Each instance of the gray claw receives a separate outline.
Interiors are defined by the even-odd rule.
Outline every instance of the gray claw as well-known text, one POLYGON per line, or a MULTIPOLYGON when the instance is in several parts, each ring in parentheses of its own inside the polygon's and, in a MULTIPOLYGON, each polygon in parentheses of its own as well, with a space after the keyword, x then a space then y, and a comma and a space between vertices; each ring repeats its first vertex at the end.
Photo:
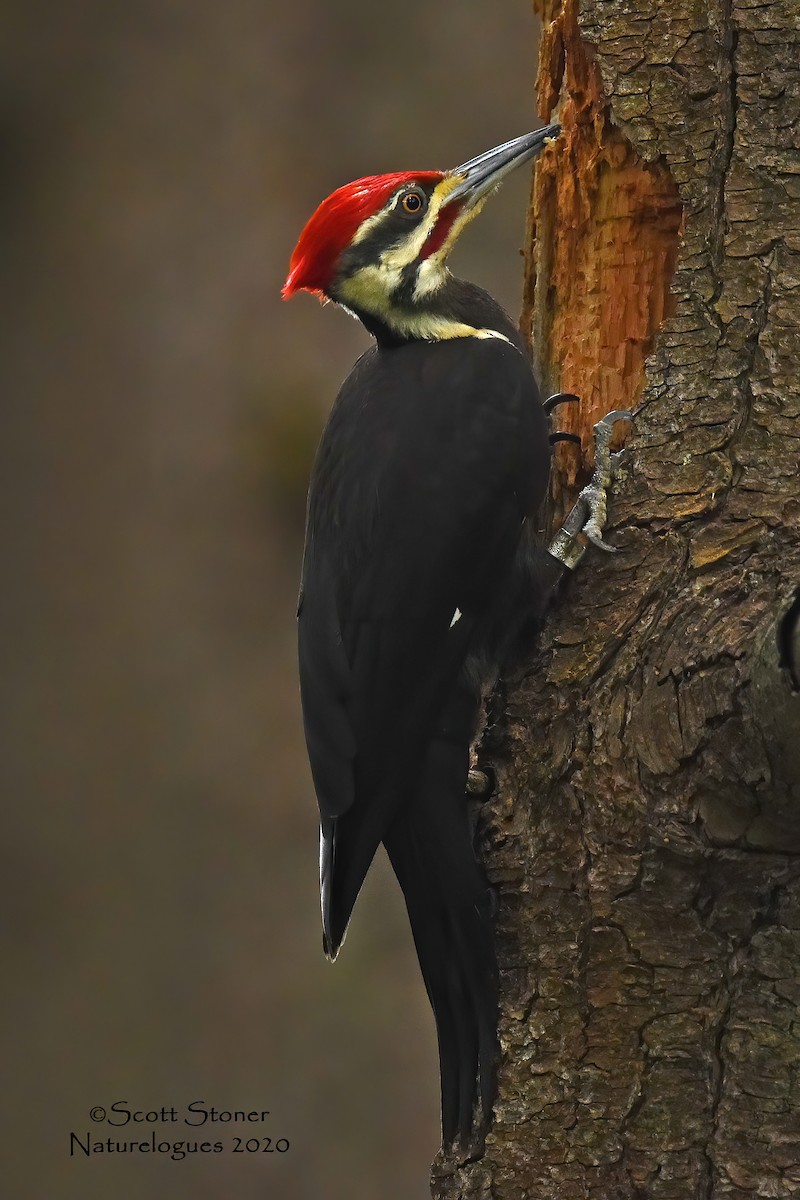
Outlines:
POLYGON ((618 548, 611 545, 604 541, 602 537, 598 536, 592 532, 590 532, 588 528, 584 528, 583 533, 591 542, 595 546, 603 551, 611 553, 618 553, 618 548))
POLYGON ((580 398, 576 395, 572 393, 562 393, 560 392, 550 396, 542 403, 545 413, 550 414, 554 408, 561 404, 568 403, 580 403, 580 398))
POLYGON ((613 425, 622 420, 633 420, 633 413, 629 410, 613 410, 604 416, 595 426, 595 431, 598 427, 610 425, 613 429, 613 425))

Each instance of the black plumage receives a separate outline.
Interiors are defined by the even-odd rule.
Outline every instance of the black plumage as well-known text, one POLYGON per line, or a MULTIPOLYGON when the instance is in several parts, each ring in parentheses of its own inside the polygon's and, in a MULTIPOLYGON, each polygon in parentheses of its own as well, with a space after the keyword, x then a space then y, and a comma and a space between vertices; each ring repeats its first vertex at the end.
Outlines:
POLYGON ((490 1105, 496 1041, 497 979, 492 930, 492 897, 473 850, 465 793, 470 744, 478 722, 480 676, 497 663, 515 627, 521 591, 528 611, 537 607, 526 530, 545 493, 550 457, 547 421, 519 335, 499 306, 481 290, 455 280, 439 300, 452 318, 503 336, 461 336, 436 342, 405 339, 368 314, 359 314, 379 340, 358 362, 339 393, 322 438, 312 475, 299 612, 300 679, 306 736, 321 816, 321 885, 325 950, 333 958, 339 950, 360 886, 382 841, 404 892, 421 968, 436 1019, 440 1051, 443 1141, 469 1137, 476 1098, 485 1115, 490 1105))

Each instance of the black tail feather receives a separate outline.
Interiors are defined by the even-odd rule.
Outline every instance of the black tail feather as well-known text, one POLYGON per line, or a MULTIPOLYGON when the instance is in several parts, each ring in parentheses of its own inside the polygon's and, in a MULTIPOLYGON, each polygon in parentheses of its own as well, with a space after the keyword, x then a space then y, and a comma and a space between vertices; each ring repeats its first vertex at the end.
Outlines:
POLYGON ((331 960, 335 959, 343 942, 354 904, 380 842, 387 818, 377 804, 362 809, 356 806, 341 816, 321 821, 320 880, 324 951, 331 960))
POLYGON ((414 802, 402 806, 383 841, 404 893, 420 965, 436 1021, 440 1060, 443 1144, 448 1147, 458 1134, 466 1145, 473 1136, 476 1103, 480 1110, 479 1125, 487 1123, 495 1084, 498 993, 497 972, 493 941, 491 896, 473 852, 464 788, 468 769, 468 749, 461 743, 436 739, 431 745, 414 802))

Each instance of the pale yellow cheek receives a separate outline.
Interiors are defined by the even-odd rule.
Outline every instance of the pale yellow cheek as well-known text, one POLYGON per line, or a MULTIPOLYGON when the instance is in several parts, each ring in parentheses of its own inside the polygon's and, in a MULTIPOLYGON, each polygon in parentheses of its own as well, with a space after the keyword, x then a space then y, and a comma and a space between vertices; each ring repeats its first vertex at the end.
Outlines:
POLYGON ((371 265, 362 268, 352 276, 344 280, 338 287, 338 296, 345 304, 368 311, 379 317, 391 312, 390 294, 399 283, 399 273, 380 265, 371 265))

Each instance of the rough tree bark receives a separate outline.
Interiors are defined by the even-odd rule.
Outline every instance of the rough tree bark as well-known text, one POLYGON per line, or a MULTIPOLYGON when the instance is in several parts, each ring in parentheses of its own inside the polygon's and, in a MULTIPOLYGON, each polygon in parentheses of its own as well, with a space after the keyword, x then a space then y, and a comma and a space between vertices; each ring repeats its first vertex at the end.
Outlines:
MULTIPOLYGON (((793 0, 539 0, 543 26, 539 80, 540 117, 563 122, 564 138, 540 163, 533 194, 524 328, 530 331, 542 384, 582 395, 581 412, 560 410, 590 454, 590 425, 607 410, 629 406, 637 411, 610 514, 616 557, 590 550, 562 596, 535 657, 508 686, 503 714, 488 735, 483 754, 499 768, 499 793, 486 812, 485 861, 500 891, 499 938, 503 993, 499 1097, 484 1156, 476 1161, 436 1163, 432 1191, 443 1200, 657 1200, 800 1196, 800 716, 797 590, 800 580, 800 140, 800 16, 793 0)), ((553 520, 563 512, 589 463, 562 445, 553 486, 553 520)))

